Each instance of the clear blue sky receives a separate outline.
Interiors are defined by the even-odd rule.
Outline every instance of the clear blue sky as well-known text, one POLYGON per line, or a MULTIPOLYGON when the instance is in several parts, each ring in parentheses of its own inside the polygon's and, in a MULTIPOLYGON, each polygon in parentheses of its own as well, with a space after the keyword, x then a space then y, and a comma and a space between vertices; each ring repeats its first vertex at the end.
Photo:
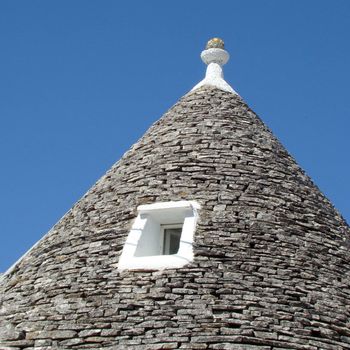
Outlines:
POLYGON ((15 1, 1 0, 0 5, 0 134, 1 184, 0 217, 0 271, 4 271, 46 233, 95 182, 169 107, 203 78, 205 67, 198 57, 208 38, 218 36, 224 39, 231 58, 225 69, 225 78, 265 122, 348 221, 350 217, 349 151, 350 109, 349 87, 350 75, 350 1, 291 0, 205 1, 184 0, 180 1, 15 1))

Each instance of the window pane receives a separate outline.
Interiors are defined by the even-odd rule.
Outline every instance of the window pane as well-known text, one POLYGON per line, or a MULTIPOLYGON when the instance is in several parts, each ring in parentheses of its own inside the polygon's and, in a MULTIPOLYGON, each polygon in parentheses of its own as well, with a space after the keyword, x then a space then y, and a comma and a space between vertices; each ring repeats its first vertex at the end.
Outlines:
POLYGON ((182 230, 181 226, 180 228, 168 228, 164 229, 164 254, 167 255, 175 254, 178 252, 179 248, 180 240, 182 230))

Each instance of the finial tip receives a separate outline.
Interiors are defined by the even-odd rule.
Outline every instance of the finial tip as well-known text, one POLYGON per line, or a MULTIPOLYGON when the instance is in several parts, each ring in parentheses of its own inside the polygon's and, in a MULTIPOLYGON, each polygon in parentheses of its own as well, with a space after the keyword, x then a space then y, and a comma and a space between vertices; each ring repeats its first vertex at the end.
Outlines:
POLYGON ((206 49, 215 48, 225 49, 224 48, 224 41, 221 39, 216 37, 209 40, 206 45, 206 49))

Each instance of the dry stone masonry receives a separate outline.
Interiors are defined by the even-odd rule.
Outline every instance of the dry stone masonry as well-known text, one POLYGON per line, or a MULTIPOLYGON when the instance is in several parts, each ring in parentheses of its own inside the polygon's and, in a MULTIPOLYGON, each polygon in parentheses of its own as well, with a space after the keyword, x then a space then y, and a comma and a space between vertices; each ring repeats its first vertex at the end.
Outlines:
POLYGON ((140 141, 135 144, 52 229, 0 282, 0 350, 36 349, 169 349, 304 350, 333 350, 350 349, 350 231, 343 219, 262 122, 237 94, 206 85, 187 94, 147 131, 140 141), (140 204, 194 199, 201 205, 194 241, 194 261, 180 269, 117 271, 118 260, 140 204))

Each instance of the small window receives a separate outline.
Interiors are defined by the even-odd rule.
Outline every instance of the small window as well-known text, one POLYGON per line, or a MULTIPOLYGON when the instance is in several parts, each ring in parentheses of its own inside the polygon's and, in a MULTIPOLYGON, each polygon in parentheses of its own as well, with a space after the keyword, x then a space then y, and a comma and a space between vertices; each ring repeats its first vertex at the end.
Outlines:
POLYGON ((163 245, 163 255, 170 255, 177 254, 179 249, 180 241, 182 231, 182 227, 181 223, 176 225, 162 225, 163 245))
POLYGON ((193 252, 192 247, 193 239, 197 218, 198 203, 193 201, 181 201, 177 202, 168 202, 142 205, 137 208, 138 214, 130 231, 119 260, 118 270, 131 269, 159 269, 183 266, 193 260, 193 252))

